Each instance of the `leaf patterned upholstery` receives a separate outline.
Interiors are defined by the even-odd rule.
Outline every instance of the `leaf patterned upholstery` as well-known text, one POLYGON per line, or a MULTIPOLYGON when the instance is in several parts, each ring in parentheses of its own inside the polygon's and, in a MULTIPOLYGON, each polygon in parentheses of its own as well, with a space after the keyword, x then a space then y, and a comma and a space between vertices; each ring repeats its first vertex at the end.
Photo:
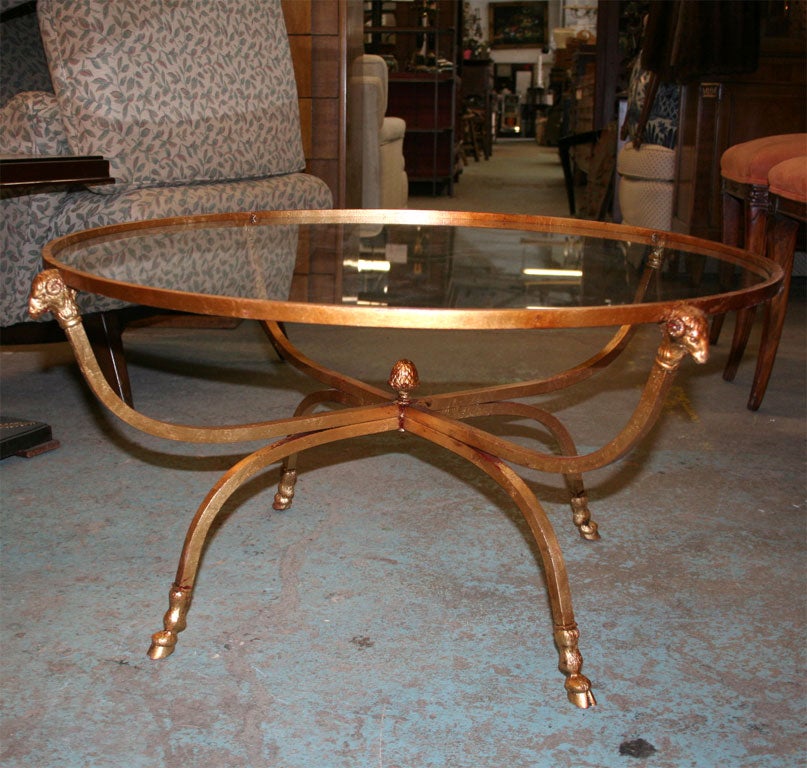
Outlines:
MULTIPOLYGON (((65 192, 61 190, 29 195, 2 193, 0 325, 29 321, 26 308, 29 285, 41 265, 41 247, 50 239, 76 230, 125 221, 215 212, 331 208, 332 195, 324 181, 305 173, 296 87, 280 0, 38 0, 37 13, 54 92, 50 97, 36 95, 41 109, 50 98, 52 144, 31 145, 33 128, 22 126, 19 106, 13 99, 0 110, 0 152, 8 153, 27 140, 34 154, 58 153, 99 154, 107 158, 116 184, 65 192)), ((100 297, 84 297, 84 311, 109 309, 120 304, 100 297)))
POLYGON ((99 242, 84 250, 81 257, 81 265, 111 280, 136 283, 141 275, 149 275, 149 286, 171 290, 179 289, 201 294, 282 301, 289 299, 297 257, 300 226, 296 224, 264 226, 248 224, 195 229, 185 228, 147 234, 148 247, 136 236, 110 242, 99 242), (220 259, 220 253, 239 254, 239 269, 233 269, 234 259, 220 259))
MULTIPOLYGON (((102 154, 110 161, 111 173, 120 183, 148 186, 279 175, 300 171, 305 165, 300 133, 296 88, 280 2, 245 0, 124 0, 38 0, 38 14, 44 47, 69 143, 77 154, 102 154)), ((112 193, 110 186, 97 190, 112 193)))

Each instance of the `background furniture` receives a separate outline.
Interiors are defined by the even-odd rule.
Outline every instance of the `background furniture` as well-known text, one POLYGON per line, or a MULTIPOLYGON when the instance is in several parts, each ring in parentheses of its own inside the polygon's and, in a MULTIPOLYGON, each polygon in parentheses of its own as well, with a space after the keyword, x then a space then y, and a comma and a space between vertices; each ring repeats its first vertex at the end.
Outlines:
MULTIPOLYGON (((765 306, 765 319, 748 408, 756 411, 763 400, 775 359, 787 305, 799 224, 804 222, 807 199, 807 134, 787 134, 760 138, 731 147, 721 157, 721 171, 723 178, 723 242, 774 259, 784 270, 783 290, 765 306)), ((754 318, 753 307, 738 311, 730 352, 724 370, 723 379, 733 381, 744 353, 754 318)), ((723 315, 713 318, 712 341, 717 342, 723 315)))
POLYGON ((361 156, 353 154, 356 145, 352 135, 361 131, 360 123, 351 116, 350 79, 352 62, 363 52, 362 22, 363 14, 362 3, 350 0, 281 0, 290 46, 298 94, 302 139, 307 171, 324 180, 331 190, 335 208, 361 208, 361 156))
MULTIPOLYGON (((77 5, 41 0, 36 5, 42 47, 29 45, 37 20, 29 15, 10 20, 16 27, 25 24, 26 34, 3 34, 3 49, 19 40, 23 47, 16 52, 22 67, 41 74, 26 81, 42 83, 41 68, 49 72, 53 91, 25 91, 12 96, 0 110, 1 153, 100 155, 108 159, 116 184, 33 194, 3 193, 0 321, 4 327, 29 320, 26 304, 31 281, 40 268, 41 247, 52 238, 79 229, 133 220, 207 212, 330 207, 333 198, 325 182, 305 172, 297 93, 280 0, 236 0, 225 5, 174 7, 155 0, 85 0, 77 5), (31 56, 44 49, 46 60, 31 61, 31 56)), ((95 299, 84 311, 105 311, 121 308, 122 302, 95 299)))
MULTIPOLYGON (((807 131, 807 70, 803 27, 792 32, 768 26, 763 28, 758 68, 752 73, 703 77, 682 86, 679 120, 672 227, 675 231, 718 240, 722 235, 722 211, 720 157, 729 147, 761 137, 807 131)), ((794 5, 794 13, 803 12, 804 5, 794 5)))
MULTIPOLYGON (((785 160, 807 152, 807 134, 785 134, 759 138, 732 146, 723 153, 720 163, 722 182, 722 242, 733 246, 743 247, 757 254, 766 255, 766 237, 769 205, 768 194, 768 176, 772 167, 785 160)), ((724 369, 724 379, 733 380, 747 343, 754 313, 752 308, 740 313, 737 318, 731 350, 724 369)), ((715 345, 718 341, 724 317, 718 315, 712 319, 710 342, 715 345)))
POLYGON ((465 112, 471 111, 481 119, 482 133, 482 150, 486 158, 491 157, 493 145, 493 127, 495 96, 493 88, 493 78, 492 61, 488 59, 472 59, 462 61, 461 87, 462 107, 465 112))
POLYGON ((622 127, 621 138, 627 141, 617 154, 616 167, 618 178, 618 199, 623 223, 666 231, 671 228, 674 188, 679 101, 679 86, 672 84, 660 83, 657 76, 641 67, 641 53, 633 65, 628 89, 626 118, 622 127))
POLYGON ((770 220, 768 230, 767 255, 782 267, 784 274, 782 289, 765 307, 766 313, 759 353, 748 405, 749 409, 756 410, 760 407, 771 375, 784 324, 787 307, 795 253, 799 232, 807 221, 807 154, 787 160, 773 167, 769 174, 769 184, 770 220))
POLYGON ((354 114, 361 124, 359 151, 362 161, 362 189, 361 208, 405 208, 408 200, 408 183, 403 150, 406 123, 401 118, 387 115, 388 91, 388 68, 384 59, 377 55, 363 54, 354 61, 351 82, 352 94, 360 103, 354 114))
POLYGON ((423 184, 433 196, 445 192, 452 195, 454 182, 461 171, 461 136, 457 129, 459 121, 457 95, 457 37, 460 33, 462 5, 454 0, 442 0, 438 3, 423 2, 371 3, 366 14, 367 52, 385 56, 393 70, 389 73, 388 112, 405 120, 404 156, 409 182, 423 184), (394 24, 383 24, 393 20, 394 24))
POLYGON ((449 195, 453 194, 453 184, 457 171, 457 151, 455 134, 456 122, 456 83, 454 74, 434 74, 413 72, 390 75, 389 90, 389 110, 404 118, 407 128, 404 144, 407 173, 410 181, 423 183, 432 195, 437 195, 445 189, 449 195))

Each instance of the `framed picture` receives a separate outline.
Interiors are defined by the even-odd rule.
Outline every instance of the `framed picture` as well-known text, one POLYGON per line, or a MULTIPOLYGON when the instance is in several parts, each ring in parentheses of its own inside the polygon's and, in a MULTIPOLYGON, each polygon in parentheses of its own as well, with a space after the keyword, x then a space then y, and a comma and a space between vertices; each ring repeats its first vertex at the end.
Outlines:
POLYGON ((517 2, 490 2, 488 6, 489 10, 489 34, 492 48, 544 47, 548 41, 548 0, 522 0, 517 2))

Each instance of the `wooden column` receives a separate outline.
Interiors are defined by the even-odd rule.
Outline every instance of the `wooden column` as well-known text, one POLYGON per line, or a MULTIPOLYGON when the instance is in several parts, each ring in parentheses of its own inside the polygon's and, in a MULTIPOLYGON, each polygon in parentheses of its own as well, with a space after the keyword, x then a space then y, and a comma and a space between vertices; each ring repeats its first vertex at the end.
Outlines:
POLYGON ((281 0, 289 38, 298 90, 303 142, 308 171, 326 181, 334 196, 334 208, 360 207, 361 190, 357 180, 361 178, 360 158, 350 158, 347 141, 348 103, 347 92, 350 64, 362 51, 362 3, 353 0, 281 0))

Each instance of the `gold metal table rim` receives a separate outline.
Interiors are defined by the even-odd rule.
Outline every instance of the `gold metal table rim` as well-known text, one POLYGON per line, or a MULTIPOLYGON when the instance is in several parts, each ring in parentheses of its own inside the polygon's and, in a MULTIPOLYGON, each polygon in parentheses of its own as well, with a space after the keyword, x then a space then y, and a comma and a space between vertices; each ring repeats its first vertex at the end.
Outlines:
POLYGON ((709 316, 765 302, 776 294, 784 274, 778 264, 743 250, 676 233, 599 222, 549 217, 504 214, 405 210, 338 209, 334 210, 269 211, 200 215, 130 222, 86 230, 59 237, 42 248, 45 267, 58 268, 66 283, 74 289, 151 307, 233 318, 381 328, 490 330, 617 326, 661 322, 678 300, 599 306, 489 309, 477 308, 363 307, 334 304, 265 300, 192 293, 114 281, 72 267, 59 260, 60 251, 85 242, 155 231, 181 230, 197 224, 226 227, 271 224, 365 224, 428 225, 497 229, 579 235, 651 245, 659 243, 664 247, 696 248, 697 253, 741 266, 763 280, 751 287, 686 300, 709 316))

